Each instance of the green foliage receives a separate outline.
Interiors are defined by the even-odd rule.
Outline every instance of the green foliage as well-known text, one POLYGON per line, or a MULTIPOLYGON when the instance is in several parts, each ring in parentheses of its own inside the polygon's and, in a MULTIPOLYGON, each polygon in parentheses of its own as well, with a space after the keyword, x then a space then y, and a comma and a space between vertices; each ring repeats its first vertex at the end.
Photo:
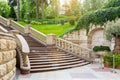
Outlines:
POLYGON ((108 0, 84 0, 82 8, 82 14, 85 14, 90 11, 94 11, 101 8, 107 1, 108 0))
POLYGON ((107 3, 105 7, 104 5, 104 8, 96 10, 97 11, 92 11, 83 15, 78 21, 77 26, 76 24, 75 28, 74 28, 69 32, 75 31, 73 30, 78 30, 84 28, 87 30, 88 33, 90 26, 90 24, 99 25, 104 25, 107 21, 111 21, 117 19, 115 18, 120 18, 120 13, 119 15, 120 11, 120 5, 119 7, 120 4, 118 6, 117 1, 120 1, 120 0, 112 0, 112 2, 110 1, 108 4, 107 3), (109 7, 107 7, 108 5, 112 5, 109 7), (116 4, 113 5, 113 4, 112 3, 116 3, 116 4), (117 5, 118 7, 116 7, 117 5))
MULTIPOLYGON (((113 65, 113 54, 111 53, 107 53, 109 54, 104 55, 104 62, 105 64, 107 60, 108 64, 108 65, 112 67, 113 65)), ((120 54, 114 54, 115 65, 115 69, 116 68, 120 66, 120 54)))
POLYGON ((106 22, 108 23, 104 26, 106 26, 105 31, 106 37, 109 41, 110 40, 114 37, 116 37, 120 36, 120 20, 118 18, 118 20, 110 22, 106 22))
POLYGON ((80 20, 78 22, 77 26, 75 28, 76 30, 84 28, 88 30, 89 30, 89 27, 91 23, 97 25, 104 25, 104 23, 108 22, 106 21, 111 21, 116 19, 116 18, 120 17, 120 13, 119 15, 120 11, 120 7, 112 7, 110 8, 104 9, 100 9, 94 12, 89 12, 91 13, 86 14, 80 18, 80 20))
POLYGON ((116 7, 120 6, 120 0, 111 0, 102 8, 105 8, 116 7))
POLYGON ((110 51, 110 48, 107 46, 95 46, 93 49, 93 51, 97 52, 100 51, 110 51))
POLYGON ((2 1, 0 1, 0 15, 7 18, 9 16, 10 10, 10 6, 6 3, 8 2, 2 1))
POLYGON ((30 24, 36 25, 40 25, 41 23, 42 22, 35 21, 31 21, 30 24))

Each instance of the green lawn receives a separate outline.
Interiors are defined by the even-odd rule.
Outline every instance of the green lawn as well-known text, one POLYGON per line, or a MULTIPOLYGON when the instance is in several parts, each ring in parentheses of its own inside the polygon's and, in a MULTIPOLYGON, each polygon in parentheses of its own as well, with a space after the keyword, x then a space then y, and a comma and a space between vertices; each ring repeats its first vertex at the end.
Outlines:
MULTIPOLYGON (((58 36, 62 35, 67 29, 73 27, 68 23, 63 24, 65 25, 57 24, 49 24, 39 25, 35 25, 31 24, 31 26, 35 29, 36 29, 41 32, 45 34, 56 34, 58 36)), ((26 23, 19 21, 19 23, 25 26, 26 24, 26 23)))

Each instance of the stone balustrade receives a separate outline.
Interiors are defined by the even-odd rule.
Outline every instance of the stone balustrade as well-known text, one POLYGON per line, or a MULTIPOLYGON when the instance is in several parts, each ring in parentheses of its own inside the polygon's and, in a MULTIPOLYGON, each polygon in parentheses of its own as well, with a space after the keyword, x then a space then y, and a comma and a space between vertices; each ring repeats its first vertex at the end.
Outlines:
POLYGON ((78 45, 68 41, 60 38, 56 38, 56 39, 55 43, 56 41, 55 45, 60 48, 72 54, 87 60, 90 61, 92 61, 91 57, 92 51, 89 49, 82 47, 81 47, 78 45))
POLYGON ((0 80, 14 80, 15 79, 16 67, 16 57, 15 59, 16 55, 16 51, 15 49, 16 47, 16 43, 14 37, 12 35, 3 33, 0 33, 0 80))

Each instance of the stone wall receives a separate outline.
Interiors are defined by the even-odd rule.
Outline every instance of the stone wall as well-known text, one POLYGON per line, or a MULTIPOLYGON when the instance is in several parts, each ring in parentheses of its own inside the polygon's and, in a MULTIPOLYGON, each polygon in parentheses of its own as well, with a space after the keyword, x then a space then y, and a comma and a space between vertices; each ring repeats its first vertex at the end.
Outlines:
POLYGON ((63 36, 63 38, 69 41, 71 41, 77 44, 82 44, 87 42, 86 30, 85 29, 81 29, 83 30, 74 31, 70 33, 63 36))
POLYGON ((16 59, 15 56, 16 58, 16 53, 15 49, 16 47, 16 43, 14 37, 11 35, 3 33, 0 33, 0 80, 14 80, 15 79, 16 67, 16 59))
POLYGON ((112 49, 114 48, 111 48, 111 44, 113 44, 107 40, 106 39, 104 33, 104 26, 98 26, 92 25, 88 33, 89 34, 86 34, 86 30, 85 29, 77 30, 79 31, 74 31, 65 35, 64 36, 63 38, 69 41, 71 41, 77 44, 78 44, 83 47, 87 47, 92 49, 94 46, 100 46, 101 45, 108 46, 112 49))

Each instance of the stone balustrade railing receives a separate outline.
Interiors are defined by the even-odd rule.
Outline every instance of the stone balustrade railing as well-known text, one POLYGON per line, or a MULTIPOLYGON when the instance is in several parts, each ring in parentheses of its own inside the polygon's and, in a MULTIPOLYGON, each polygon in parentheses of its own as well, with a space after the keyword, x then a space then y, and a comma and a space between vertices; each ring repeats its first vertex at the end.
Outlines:
POLYGON ((29 33, 36 37, 38 39, 44 42, 45 44, 46 42, 46 35, 38 31, 31 27, 30 26, 30 25, 25 26, 25 27, 14 21, 10 19, 7 19, 1 16, 0 17, 0 22, 4 23, 3 24, 16 29, 23 33, 29 33))
POLYGON ((10 22, 11 27, 15 28, 21 32, 25 33, 24 32, 24 26, 23 26, 12 20, 10 20, 11 24, 10 22))
POLYGON ((46 43, 46 38, 48 37, 44 34, 32 28, 31 29, 31 34, 37 38, 38 39, 45 43, 46 43))
MULTIPOLYGON (((56 38, 55 35, 47 35, 47 36, 44 34, 34 29, 28 25, 24 28, 22 28, 24 27, 14 21, 11 21, 11 26, 15 27, 16 28, 22 32, 26 33, 30 33, 31 34, 38 39, 42 41, 48 45, 55 45, 60 48, 65 50, 66 51, 71 52, 69 53, 74 53, 76 55, 81 57, 82 58, 86 59, 87 61, 87 58, 90 62, 90 58, 91 56, 90 55, 92 51, 86 48, 81 47, 78 45, 66 40, 64 40, 60 38, 56 38)), ((2 20, 1 18, 0 20, 2 20)))
POLYGON ((5 25, 7 25, 8 24, 8 20, 5 18, 1 16, 0 17, 0 21, 5 25))
POLYGON ((89 61, 92 59, 90 59, 91 57, 91 52, 93 52, 89 49, 82 47, 81 47, 78 45, 66 40, 60 38, 56 38, 56 42, 55 45, 60 48, 68 52, 78 56, 89 61))
POLYGON ((30 64, 30 62, 28 56, 28 55, 30 52, 30 51, 29 47, 26 41, 22 35, 18 34, 16 34, 13 32, 17 38, 18 40, 17 45, 18 43, 17 51, 19 52, 17 54, 19 55, 19 59, 21 72, 22 74, 26 74, 30 73, 30 67, 31 69, 30 64))
POLYGON ((10 34, 0 33, 0 80, 15 80, 16 70, 16 49, 15 51, 16 45, 15 38, 11 35, 10 34))
POLYGON ((21 70, 21 73, 24 74, 30 73, 30 64, 28 56, 28 53, 30 53, 30 50, 28 45, 26 41, 23 36, 19 34, 19 31, 15 30, 8 31, 4 28, 0 26, 0 30, 3 32, 7 33, 11 33, 15 35, 16 36, 15 39, 16 37, 17 49, 16 47, 17 53, 17 58, 20 58, 18 59, 17 59, 17 63, 20 63, 18 64, 21 70))

